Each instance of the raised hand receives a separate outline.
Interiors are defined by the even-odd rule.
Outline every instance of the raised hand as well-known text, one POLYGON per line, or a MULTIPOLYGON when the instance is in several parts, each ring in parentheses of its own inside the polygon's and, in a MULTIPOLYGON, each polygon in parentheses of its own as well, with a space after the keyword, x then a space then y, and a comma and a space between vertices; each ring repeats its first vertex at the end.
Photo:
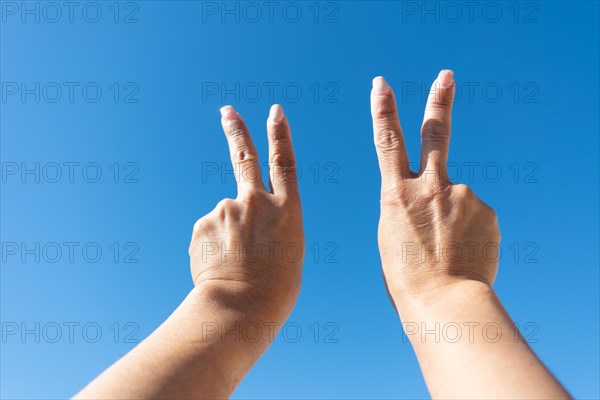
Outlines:
POLYGON ((449 181, 446 169, 450 136, 451 115, 455 86, 452 71, 442 70, 434 83, 428 99, 421 131, 422 146, 419 172, 411 171, 392 90, 382 77, 374 78, 371 102, 375 141, 382 176, 381 199, 381 215, 379 227, 379 244, 385 278, 393 300, 398 303, 407 297, 429 296, 455 282, 463 280, 477 280, 491 287, 497 271, 500 235, 495 211, 480 200, 466 185, 456 185, 449 181))
POLYGON ((422 146, 419 172, 410 170, 392 90, 382 77, 374 78, 371 99, 374 134, 382 177, 379 243, 385 281, 391 298, 402 320, 404 330, 414 348, 432 398, 507 398, 530 399, 570 398, 568 394, 532 352, 492 289, 498 266, 500 234, 495 212, 483 202, 465 185, 454 185, 448 179, 446 171, 453 99, 455 85, 452 71, 442 70, 430 91, 421 132, 422 146))
POLYGON ((244 314, 249 319, 272 322, 283 322, 289 315, 296 301, 301 285, 301 274, 304 252, 304 239, 301 208, 296 172, 296 165, 289 125, 280 105, 273 105, 267 123, 267 130, 269 146, 270 192, 265 187, 261 177, 257 153, 247 128, 239 114, 230 106, 221 108, 223 128, 227 139, 238 186, 238 195, 236 199, 223 199, 213 211, 196 222, 189 250, 193 282, 200 290, 209 291, 211 296, 244 314))
POLYGON ((192 276, 195 287, 176 310, 156 331, 77 394, 76 398, 199 398, 212 399, 229 397, 246 374, 272 342, 278 330, 290 314, 300 290, 304 243, 301 209, 296 176, 296 166, 288 122, 280 105, 273 105, 267 123, 270 169, 270 193, 263 184, 258 166, 258 157, 247 129, 240 116, 229 106, 222 108, 222 124, 226 134, 238 183, 238 195, 235 200, 225 199, 210 213, 196 222, 189 250, 192 276))

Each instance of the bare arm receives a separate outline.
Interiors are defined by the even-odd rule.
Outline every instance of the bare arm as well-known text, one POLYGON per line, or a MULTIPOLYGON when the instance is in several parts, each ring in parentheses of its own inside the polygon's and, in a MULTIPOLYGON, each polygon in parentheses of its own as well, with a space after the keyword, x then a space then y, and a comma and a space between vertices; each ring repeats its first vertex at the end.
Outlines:
POLYGON ((194 289, 168 319, 155 332, 97 378, 79 393, 75 398, 225 398, 230 395, 245 375, 269 345, 268 336, 263 336, 259 342, 251 343, 241 340, 240 328, 243 324, 257 321, 247 321, 243 311, 237 312, 223 306, 221 294, 208 287, 206 291, 199 287, 194 289))
POLYGON ((227 137, 238 184, 238 198, 222 200, 213 211, 196 222, 190 246, 191 271, 195 287, 173 314, 150 336, 81 391, 75 398, 225 398, 230 396, 241 380, 267 348, 293 309, 300 289, 304 242, 300 201, 296 177, 295 160, 288 122, 280 106, 272 106, 267 124, 270 167, 270 192, 264 187, 258 166, 258 158, 247 128, 239 115, 230 107, 222 108, 222 124, 227 137), (293 245, 299 252, 291 257, 288 252, 293 245))
POLYGON ((371 102, 375 140, 382 175, 381 216, 379 227, 379 244, 385 281, 392 301, 397 310, 416 353, 432 398, 536 398, 543 399, 571 397, 540 361, 515 329, 511 319, 492 289, 498 266, 499 229, 495 212, 464 185, 454 185, 447 179, 446 164, 450 136, 451 114, 455 85, 452 72, 445 70, 440 73, 429 95, 421 132, 422 148, 419 172, 411 172, 392 90, 382 77, 374 78, 371 102))

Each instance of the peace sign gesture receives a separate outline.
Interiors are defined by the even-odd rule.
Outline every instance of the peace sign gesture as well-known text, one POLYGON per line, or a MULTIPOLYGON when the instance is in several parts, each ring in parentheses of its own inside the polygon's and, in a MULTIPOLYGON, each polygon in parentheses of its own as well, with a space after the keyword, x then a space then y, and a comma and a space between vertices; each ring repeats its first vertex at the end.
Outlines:
POLYGON ((420 168, 418 172, 411 171, 392 89, 382 77, 374 78, 371 96, 371 107, 375 141, 382 178, 381 197, 381 217, 379 227, 379 243, 384 273, 390 294, 397 304, 407 297, 413 298, 431 294, 431 288, 438 289, 458 280, 473 279, 491 286, 496 275, 498 263, 498 255, 490 257, 490 246, 499 246, 500 236, 495 212, 475 195, 466 185, 453 185, 447 177, 446 166, 450 138, 451 118, 455 86, 452 71, 442 70, 433 85, 429 94, 421 130, 422 143, 420 168))
POLYGON ((266 188, 261 177, 257 151, 242 117, 229 105, 221 109, 223 129, 228 142, 230 154, 236 177, 238 192, 237 199, 224 199, 208 214, 195 223, 189 251, 192 276, 195 285, 217 296, 226 295, 228 306, 247 311, 246 317, 260 321, 283 322, 292 310, 299 292, 304 251, 304 240, 300 199, 296 174, 296 163, 291 138, 290 127, 281 105, 272 105, 267 123, 267 133, 269 146, 270 192, 266 188))

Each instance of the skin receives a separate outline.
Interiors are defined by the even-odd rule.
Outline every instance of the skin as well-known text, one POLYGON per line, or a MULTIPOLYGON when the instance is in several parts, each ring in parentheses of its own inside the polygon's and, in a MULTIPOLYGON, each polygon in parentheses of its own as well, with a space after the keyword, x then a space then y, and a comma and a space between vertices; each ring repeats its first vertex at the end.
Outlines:
MULTIPOLYGON (((501 243, 496 213, 464 185, 452 185, 445 172, 450 134, 451 113, 455 83, 451 71, 442 71, 434 84, 427 103, 422 131, 421 165, 418 173, 410 171, 393 92, 382 77, 374 78, 371 99, 375 142, 382 176, 379 245, 386 287, 416 353, 432 398, 519 398, 570 398, 568 394, 535 355, 523 339, 492 289, 498 266, 493 250, 501 243), (492 257, 481 249, 492 249, 492 257), (456 336, 456 325, 464 332, 456 336)), ((258 167, 258 156, 242 118, 229 106, 222 108, 222 124, 227 138, 238 185, 237 199, 224 199, 207 215, 195 223, 189 250, 194 288, 182 303, 156 331, 77 394, 75 398, 227 398, 272 342, 278 330, 291 313, 300 290, 304 243, 301 208, 289 124, 280 106, 273 105, 267 123, 270 169, 269 191, 263 186, 258 167)))
POLYGON ((279 105, 273 105, 267 122, 271 190, 267 191, 258 173, 258 155, 242 118, 230 105, 222 109, 222 124, 227 138, 238 185, 237 199, 224 199, 207 215, 195 223, 189 250, 192 276, 195 287, 173 314, 151 335, 82 390, 74 398, 226 398, 230 396, 243 377, 266 350, 293 309, 300 289, 304 247, 301 207, 295 171, 295 160, 288 121, 279 105))
POLYGON ((455 87, 452 71, 442 70, 433 85, 427 103, 421 133, 422 145, 419 172, 411 172, 393 92, 382 76, 374 79, 371 100, 374 136, 382 178, 380 219, 378 237, 384 277, 392 303, 396 308, 417 356, 432 398, 473 399, 531 398, 544 399, 571 398, 535 355, 520 335, 492 288, 498 267, 498 256, 493 252, 500 244, 500 235, 496 213, 464 185, 455 185, 448 180, 446 171, 453 99, 455 87), (462 335, 458 335, 457 326, 461 328, 462 335))

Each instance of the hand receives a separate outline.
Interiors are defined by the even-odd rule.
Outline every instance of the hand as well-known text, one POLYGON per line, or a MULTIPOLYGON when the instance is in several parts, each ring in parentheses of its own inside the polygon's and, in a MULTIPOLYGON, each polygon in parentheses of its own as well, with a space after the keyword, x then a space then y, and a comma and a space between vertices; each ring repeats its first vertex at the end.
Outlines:
POLYGON ((452 106, 455 87, 452 71, 442 70, 434 83, 428 98, 421 132, 422 144, 419 173, 410 170, 392 90, 382 77, 374 78, 371 102, 375 140, 382 177, 379 243, 384 276, 389 293, 402 321, 405 333, 410 339, 432 398, 571 398, 535 355, 522 337, 515 333, 515 325, 491 287, 497 273, 500 235, 495 212, 483 202, 465 185, 454 185, 449 181, 446 170, 450 132, 452 106), (492 323, 496 334, 490 338, 487 328, 492 323), (457 336, 448 336, 447 326, 455 330, 457 336))
POLYGON ((238 185, 238 195, 236 199, 224 199, 207 215, 196 221, 189 250, 192 276, 196 288, 216 301, 254 322, 269 322, 284 323, 294 307, 301 285, 301 271, 304 253, 304 239, 300 199, 297 182, 295 160, 288 122, 280 105, 273 105, 267 123, 271 192, 267 191, 262 181, 257 154, 249 133, 240 115, 230 106, 222 107, 222 125, 227 138, 238 185))
POLYGON ((258 164, 258 157, 245 124, 231 106, 221 108, 223 127, 227 136, 238 183, 237 200, 225 199, 211 212, 195 224, 190 248, 191 270, 195 287, 169 318, 141 343, 92 382, 78 394, 76 398, 229 398, 239 383, 272 342, 275 332, 290 314, 300 289, 304 244, 301 209, 296 177, 295 161, 288 122, 280 106, 273 105, 267 124, 269 148, 271 194, 263 186, 258 164))
POLYGON ((429 296, 434 297, 442 290, 455 282, 473 280, 491 286, 497 273, 500 235, 496 216, 494 210, 480 200, 468 186, 452 184, 448 178, 446 168, 450 135, 451 116, 455 85, 452 71, 442 70, 433 85, 428 98, 421 133, 422 144, 420 170, 416 173, 410 170, 393 91, 382 77, 374 78, 371 96, 371 106, 375 141, 382 178, 381 199, 381 211, 378 236, 384 276, 388 290, 397 308, 407 301, 419 300, 429 296))

